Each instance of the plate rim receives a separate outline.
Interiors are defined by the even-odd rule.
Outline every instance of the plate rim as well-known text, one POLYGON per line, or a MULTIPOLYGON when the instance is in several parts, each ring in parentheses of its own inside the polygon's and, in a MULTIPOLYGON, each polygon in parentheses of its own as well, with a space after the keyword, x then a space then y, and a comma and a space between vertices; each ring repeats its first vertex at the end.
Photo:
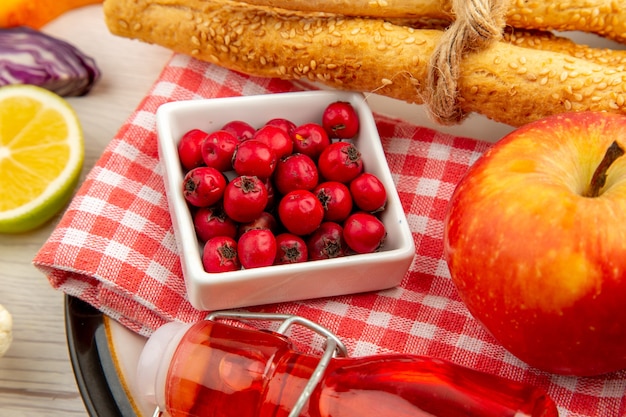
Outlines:
POLYGON ((66 336, 70 360, 78 389, 86 409, 90 417, 137 417, 136 413, 116 370, 112 353, 110 349, 104 314, 86 302, 69 295, 65 295, 64 303, 66 336))

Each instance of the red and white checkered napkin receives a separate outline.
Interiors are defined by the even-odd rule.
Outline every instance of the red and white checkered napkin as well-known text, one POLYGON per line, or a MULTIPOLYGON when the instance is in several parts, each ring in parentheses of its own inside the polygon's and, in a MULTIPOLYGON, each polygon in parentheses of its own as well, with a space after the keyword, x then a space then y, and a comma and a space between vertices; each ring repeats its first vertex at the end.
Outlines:
MULTIPOLYGON (((192 321, 202 319, 207 314, 196 310, 188 303, 165 194, 161 167, 158 157, 154 114, 161 103, 177 100, 295 91, 302 88, 291 82, 248 77, 180 55, 174 55, 145 99, 122 127, 84 182, 61 221, 34 260, 35 265, 46 274, 55 288, 86 301, 131 329, 145 335, 169 320, 192 321)), ((601 378, 574 378, 551 375, 532 369, 509 354, 471 317, 455 291, 442 255, 442 230, 446 206, 456 184, 469 166, 490 145, 484 142, 452 136, 377 115, 376 121, 391 170, 415 240, 417 251, 414 263, 399 287, 384 291, 256 307, 248 310, 300 315, 324 325, 343 339, 352 355, 359 356, 389 352, 401 352, 433 356, 491 373, 545 387, 560 407, 561 416, 626 416, 626 371, 601 378)), ((293 335, 303 343, 321 344, 309 331, 293 335)))

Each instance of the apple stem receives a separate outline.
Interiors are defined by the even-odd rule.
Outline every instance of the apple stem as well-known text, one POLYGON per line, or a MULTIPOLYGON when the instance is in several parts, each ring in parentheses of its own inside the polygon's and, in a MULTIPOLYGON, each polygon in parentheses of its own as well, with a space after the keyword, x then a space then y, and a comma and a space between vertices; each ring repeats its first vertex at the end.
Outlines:
POLYGON ((624 149, 614 140, 607 150, 602 160, 596 169, 593 175, 589 186, 583 195, 586 197, 597 197, 600 195, 600 191, 606 182, 608 169, 615 161, 625 153, 624 149))

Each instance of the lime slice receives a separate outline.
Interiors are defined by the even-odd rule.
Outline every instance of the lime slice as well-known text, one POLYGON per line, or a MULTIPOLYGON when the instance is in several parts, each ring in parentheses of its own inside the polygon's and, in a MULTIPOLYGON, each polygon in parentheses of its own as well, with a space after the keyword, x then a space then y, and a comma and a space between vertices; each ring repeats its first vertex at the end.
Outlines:
POLYGON ((18 233, 34 229, 44 224, 62 210, 72 195, 78 181, 83 164, 84 154, 83 133, 77 116, 66 100, 56 94, 42 88, 30 85, 11 85, 0 88, 0 233, 18 233))

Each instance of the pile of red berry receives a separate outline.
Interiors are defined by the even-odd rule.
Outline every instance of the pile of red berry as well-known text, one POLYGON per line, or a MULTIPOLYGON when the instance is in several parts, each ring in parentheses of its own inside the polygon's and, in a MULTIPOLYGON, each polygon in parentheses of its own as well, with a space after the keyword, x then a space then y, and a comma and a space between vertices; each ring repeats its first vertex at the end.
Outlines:
POLYGON ((385 206, 387 197, 384 185, 375 175, 364 171, 361 154, 352 141, 359 129, 358 115, 349 102, 337 101, 327 106, 322 115, 322 123, 308 123, 297 125, 284 118, 271 119, 258 129, 240 120, 232 121, 210 133, 195 128, 184 134, 178 145, 179 158, 185 173, 182 192, 192 212, 196 234, 203 245, 202 260, 206 272, 219 272, 339 257, 354 253, 371 253, 381 248, 386 235, 385 226, 378 216, 385 206))

